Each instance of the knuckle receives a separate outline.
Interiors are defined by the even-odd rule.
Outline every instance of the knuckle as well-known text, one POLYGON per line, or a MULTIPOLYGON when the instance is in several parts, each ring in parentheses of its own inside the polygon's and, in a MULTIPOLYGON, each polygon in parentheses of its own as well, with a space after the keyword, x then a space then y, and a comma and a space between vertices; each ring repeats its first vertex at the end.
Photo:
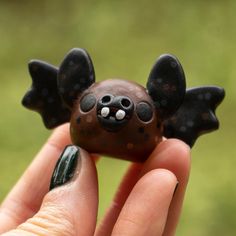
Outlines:
POLYGON ((76 235, 75 233, 73 221, 71 214, 65 209, 61 207, 55 206, 51 204, 45 207, 32 218, 28 220, 17 228, 17 230, 25 231, 26 232, 30 232, 34 235, 39 235, 66 236, 72 236, 76 235))

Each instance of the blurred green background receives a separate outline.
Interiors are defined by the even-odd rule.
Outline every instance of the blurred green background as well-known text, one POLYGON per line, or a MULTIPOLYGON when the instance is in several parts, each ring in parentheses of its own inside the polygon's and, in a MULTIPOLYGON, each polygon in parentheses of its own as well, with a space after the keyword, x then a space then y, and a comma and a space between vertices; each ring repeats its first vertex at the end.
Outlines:
MULTIPOLYGON (((56 65, 60 63, 67 51, 74 47, 83 47, 89 51, 93 60, 98 80, 114 77, 118 77, 137 81, 144 85, 151 68, 157 56, 167 52, 177 55, 184 67, 187 79, 188 87, 213 84, 223 86, 227 93, 226 99, 217 111, 221 124, 220 130, 200 138, 192 151, 192 170, 182 216, 177 235, 203 236, 208 235, 235 235, 236 229, 236 194, 235 177, 236 155, 235 141, 236 123, 236 95, 235 91, 236 61, 235 51, 236 39, 236 1, 183 1, 149 1, 145 0, 135 1, 122 0, 118 1, 55 1, 36 1, 22 0, 20 1, 0 1, 0 106, 1 110, 0 123, 0 199, 3 199, 6 194, 16 181, 50 134, 44 127, 38 114, 28 111, 22 107, 20 103, 22 96, 31 83, 27 68, 27 62, 33 58, 41 59, 56 65)), ((98 169, 100 181, 100 200, 99 219, 103 215, 104 209, 108 206, 115 189, 128 164, 124 161, 103 158, 98 165, 98 169)))

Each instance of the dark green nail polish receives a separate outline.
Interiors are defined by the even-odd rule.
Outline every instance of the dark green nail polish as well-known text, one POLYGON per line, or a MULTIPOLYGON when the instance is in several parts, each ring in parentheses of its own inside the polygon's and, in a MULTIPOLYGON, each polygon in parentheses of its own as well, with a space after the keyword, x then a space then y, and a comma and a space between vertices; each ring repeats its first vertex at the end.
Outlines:
POLYGON ((50 186, 50 190, 52 190, 54 188, 62 185, 69 181, 74 175, 75 171, 78 162, 79 154, 80 156, 79 148, 76 146, 71 145, 66 147, 60 157, 57 163, 52 176, 50 186))

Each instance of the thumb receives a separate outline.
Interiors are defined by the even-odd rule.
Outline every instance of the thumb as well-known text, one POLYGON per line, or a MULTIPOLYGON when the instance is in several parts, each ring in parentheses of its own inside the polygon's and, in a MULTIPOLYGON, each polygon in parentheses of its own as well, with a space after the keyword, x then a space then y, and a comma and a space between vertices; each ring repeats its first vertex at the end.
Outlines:
POLYGON ((24 223, 20 225, 16 229, 3 234, 4 236, 37 235, 74 236, 78 235, 82 236, 86 235, 87 236, 93 235, 95 230, 96 224, 98 201, 98 193, 96 168, 92 159, 87 152, 84 151, 75 146, 67 146, 58 161, 53 174, 50 186, 50 192, 45 195, 39 212, 35 214, 35 216, 29 219, 24 223))

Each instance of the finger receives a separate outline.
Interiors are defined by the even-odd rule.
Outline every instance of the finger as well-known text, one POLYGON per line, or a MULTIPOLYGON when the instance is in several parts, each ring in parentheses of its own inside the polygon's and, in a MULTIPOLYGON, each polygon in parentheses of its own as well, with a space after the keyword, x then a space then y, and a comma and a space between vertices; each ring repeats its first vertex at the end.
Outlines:
POLYGON ((170 221, 172 221, 174 227, 177 223, 177 220, 180 213, 181 204, 183 200, 183 192, 186 186, 187 182, 190 163, 189 156, 189 147, 179 140, 169 139, 159 144, 148 159, 144 165, 138 164, 131 164, 131 166, 120 185, 111 205, 106 213, 104 218, 98 228, 97 227, 96 236, 106 236, 111 235, 112 230, 126 199, 131 191, 137 180, 150 171, 154 169, 161 168, 167 169, 171 171, 176 174, 177 178, 180 179, 181 184, 180 189, 183 189, 178 191, 178 195, 181 196, 177 198, 178 209, 175 213, 175 217, 170 216, 170 221))
POLYGON ((8 195, 2 204, 0 210, 0 233, 4 231, 14 227, 33 215, 39 208, 41 204, 43 197, 48 190, 48 185, 50 178, 52 172, 56 162, 61 153, 65 146, 71 143, 69 132, 69 125, 65 124, 56 129, 26 171, 8 195))
POLYGON ((163 169, 156 169, 149 172, 140 179, 134 187, 123 207, 112 232, 112 236, 122 235, 137 236, 142 236, 146 235, 153 236, 158 236, 162 235, 166 221, 169 207, 177 182, 175 175, 171 172, 167 170, 163 169))
POLYGON ((6 198, 2 204, 0 210, 0 233, 15 227, 19 224, 23 222, 37 212, 42 202, 43 197, 48 191, 48 184, 51 177, 52 172, 59 157, 65 146, 71 143, 69 132, 69 125, 67 124, 61 126, 55 130, 51 136, 31 164, 6 198))
POLYGON ((112 202, 105 215, 98 227, 97 227, 95 235, 98 236, 110 236, 113 229, 115 223, 126 200, 137 181, 139 177, 142 166, 142 164, 132 163, 134 164, 131 164, 123 178, 113 199, 112 202))
MULTIPOLYGON (((59 157, 66 145, 71 144, 71 141, 69 131, 69 124, 65 124, 55 129, 51 136, 28 168, 20 179, 11 191, 3 202, 0 208, 0 233, 1 233, 16 227, 18 225, 34 215, 38 211, 41 204, 43 198, 48 191, 49 183, 51 176, 52 172, 59 157)), ((92 159, 97 160, 99 157, 94 155, 92 159)))
POLYGON ((94 233, 96 223, 98 200, 97 175, 94 163, 91 157, 84 151, 74 146, 70 146, 63 153, 57 164, 52 178, 51 185, 52 190, 45 196, 40 210, 34 217, 29 219, 15 229, 3 235, 47 235, 70 236, 74 236, 78 235, 83 236, 92 236, 94 233))
POLYGON ((163 235, 175 235, 176 229, 180 215, 186 189, 188 181, 190 169, 190 149, 188 145, 179 140, 175 139, 168 139, 160 144, 154 151, 146 163, 142 171, 142 174, 147 172, 153 169, 159 168, 163 168, 171 171, 176 176, 179 183, 175 193, 175 195, 171 203, 167 220, 165 229, 163 235))

